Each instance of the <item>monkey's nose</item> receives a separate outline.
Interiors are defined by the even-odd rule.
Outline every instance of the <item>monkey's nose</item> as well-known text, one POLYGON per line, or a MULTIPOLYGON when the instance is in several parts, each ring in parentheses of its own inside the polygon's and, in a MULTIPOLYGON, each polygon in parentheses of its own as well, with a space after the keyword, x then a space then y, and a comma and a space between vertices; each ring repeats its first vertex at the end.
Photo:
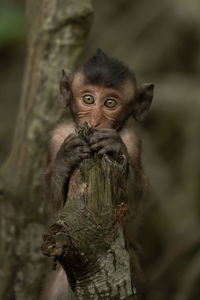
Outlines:
POLYGON ((94 128, 98 128, 101 123, 102 119, 102 114, 99 108, 97 106, 97 108, 93 110, 92 114, 90 116, 90 126, 94 128))
POLYGON ((88 122, 90 127, 97 128, 98 128, 99 124, 100 126, 100 121, 98 120, 91 120, 88 122))

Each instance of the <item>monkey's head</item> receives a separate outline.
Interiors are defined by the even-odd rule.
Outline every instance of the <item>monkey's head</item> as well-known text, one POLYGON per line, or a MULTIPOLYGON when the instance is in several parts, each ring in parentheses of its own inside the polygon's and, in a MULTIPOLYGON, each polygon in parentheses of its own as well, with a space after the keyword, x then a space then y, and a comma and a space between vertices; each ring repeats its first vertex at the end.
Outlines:
POLYGON ((152 101, 154 84, 148 84, 138 85, 134 74, 125 64, 118 60, 105 54, 99 49, 98 49, 94 55, 85 63, 78 68, 73 74, 67 72, 63 70, 63 72, 60 84, 60 93, 65 106, 69 105, 74 119, 77 125, 80 126, 85 122, 95 129, 102 128, 114 128, 118 130, 123 126, 125 121, 132 115, 137 120, 142 120, 148 112, 152 101))

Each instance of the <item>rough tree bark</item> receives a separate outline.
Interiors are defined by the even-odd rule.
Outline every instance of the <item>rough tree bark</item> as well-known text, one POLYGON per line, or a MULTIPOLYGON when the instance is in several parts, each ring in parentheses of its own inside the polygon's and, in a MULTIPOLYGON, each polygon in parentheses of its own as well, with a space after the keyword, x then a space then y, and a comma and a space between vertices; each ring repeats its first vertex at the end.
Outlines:
POLYGON ((1 260, 0 275, 0 299, 6 299, 32 300, 38 299, 46 270, 45 261, 40 253, 41 239, 41 234, 45 229, 45 207, 42 186, 42 175, 46 161, 46 150, 49 131, 62 116, 62 111, 57 103, 58 93, 58 83, 59 73, 63 67, 73 69, 81 56, 92 19, 92 9, 90 0, 27 0, 28 32, 28 50, 19 113, 11 152, 0 172, 0 206, 1 210, 0 253, 1 260))
MULTIPOLYGON (((128 160, 124 154, 116 157, 112 157, 105 155, 101 158, 95 155, 94 157, 83 161, 80 165, 74 172, 70 180, 66 204, 58 221, 50 227, 48 232, 44 237, 44 242, 42 249, 45 255, 52 256, 61 263, 67 274, 71 287, 75 294, 78 300, 117 299, 129 299, 136 300, 136 291, 131 280, 130 261, 129 254, 125 244, 125 237, 124 233, 129 215, 128 190, 129 167, 128 160)), ((88 128, 84 128, 79 134, 84 135, 88 128)))

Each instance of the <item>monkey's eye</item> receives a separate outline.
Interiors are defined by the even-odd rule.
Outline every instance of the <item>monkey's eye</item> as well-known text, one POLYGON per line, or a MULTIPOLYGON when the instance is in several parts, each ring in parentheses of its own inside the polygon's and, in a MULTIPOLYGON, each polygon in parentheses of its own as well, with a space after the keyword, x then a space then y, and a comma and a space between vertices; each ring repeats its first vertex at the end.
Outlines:
POLYGON ((93 104, 94 102, 94 97, 90 95, 87 95, 83 96, 82 100, 87 104, 93 104))
POLYGON ((109 108, 114 108, 117 104, 117 102, 113 99, 107 99, 104 104, 106 106, 109 108))

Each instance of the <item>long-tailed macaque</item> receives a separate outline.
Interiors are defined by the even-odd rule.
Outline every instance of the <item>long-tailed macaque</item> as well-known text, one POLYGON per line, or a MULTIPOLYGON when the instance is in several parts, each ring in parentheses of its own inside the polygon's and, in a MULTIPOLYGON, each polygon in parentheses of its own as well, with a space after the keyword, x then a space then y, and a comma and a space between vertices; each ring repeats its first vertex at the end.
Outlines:
MULTIPOLYGON (((141 164, 141 158, 140 141, 134 130, 134 126, 130 119, 131 115, 137 120, 142 120, 148 111, 152 101, 154 84, 150 84, 138 85, 134 74, 123 62, 104 54, 99 48, 94 55, 85 63, 78 68, 73 74, 63 71, 60 86, 60 92, 63 103, 70 108, 72 118, 62 123, 56 127, 52 134, 49 145, 49 164, 46 176, 49 192, 49 205, 50 225, 57 220, 67 198, 66 194, 68 181, 73 171, 81 161, 90 157, 92 151, 101 155, 112 152, 119 152, 124 153, 128 156, 135 174, 133 185, 137 186, 136 193, 133 197, 138 204, 141 200, 145 183, 145 178, 141 164), (76 133, 76 129, 82 126, 86 122, 95 130, 94 134, 90 137, 88 143, 85 141, 76 133)), ((52 281, 49 285, 47 295, 42 299, 55 300, 67 300, 74 298, 71 296, 67 296, 66 284, 66 276, 64 272, 60 267, 52 277, 52 281)), ((140 285, 140 280, 135 279, 136 289, 141 290, 140 285)), ((133 253, 132 260, 137 259, 133 253)))

